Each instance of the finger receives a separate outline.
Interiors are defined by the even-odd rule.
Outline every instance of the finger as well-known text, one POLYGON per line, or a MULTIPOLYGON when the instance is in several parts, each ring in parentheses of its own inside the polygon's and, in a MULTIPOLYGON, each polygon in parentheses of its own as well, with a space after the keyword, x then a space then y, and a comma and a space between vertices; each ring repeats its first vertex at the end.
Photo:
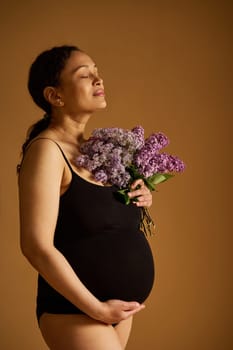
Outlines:
POLYGON ((152 203, 152 197, 149 195, 140 195, 138 196, 133 196, 131 197, 130 195, 130 199, 131 198, 133 203, 140 203, 141 206, 142 202, 146 202, 151 205, 152 203))
POLYGON ((140 303, 136 302, 132 301, 134 302, 124 302, 123 300, 122 305, 123 309, 126 311, 128 311, 136 309, 140 307, 141 305, 140 303))
POLYGON ((134 189, 135 189, 139 184, 141 188, 145 186, 144 181, 142 179, 138 179, 136 180, 132 183, 131 188, 134 189))
POLYGON ((142 201, 147 200, 145 201, 150 201, 152 198, 153 197, 149 194, 144 194, 137 196, 137 200, 142 201))
POLYGON ((143 304, 141 304, 138 308, 133 310, 127 311, 124 312, 126 318, 127 318, 141 311, 145 308, 145 305, 143 304))
POLYGON ((131 198, 137 197, 141 196, 148 195, 148 191, 147 193, 144 189, 139 189, 128 193, 128 196, 131 198))
POLYGON ((134 201, 136 202, 132 202, 138 207, 149 207, 153 204, 152 203, 151 201, 134 201))
POLYGON ((139 188, 138 189, 136 185, 136 189, 132 189, 132 188, 131 186, 131 191, 128 193, 132 193, 130 194, 134 196, 137 195, 147 195, 151 196, 151 191, 147 188, 149 187, 145 186, 143 182, 143 186, 142 186, 139 188))

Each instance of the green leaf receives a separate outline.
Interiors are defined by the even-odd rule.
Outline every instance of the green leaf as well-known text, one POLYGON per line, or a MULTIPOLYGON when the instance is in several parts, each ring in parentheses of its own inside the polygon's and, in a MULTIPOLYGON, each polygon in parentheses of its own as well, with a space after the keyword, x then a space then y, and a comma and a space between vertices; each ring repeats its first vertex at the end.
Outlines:
POLYGON ((174 176, 173 174, 164 173, 166 174, 159 173, 157 173, 148 178, 145 178, 143 179, 146 185, 150 191, 154 191, 156 187, 156 185, 160 183, 165 181, 174 176))
POLYGON ((148 179, 145 178, 144 181, 145 185, 147 186, 150 191, 154 191, 155 190, 155 186, 153 182, 148 179))
POLYGON ((175 175, 167 173, 161 174, 163 173, 159 173, 155 174, 148 178, 147 181, 151 184, 156 185, 162 182, 166 181, 170 178, 174 176, 175 175))
POLYGON ((144 179, 144 177, 140 174, 139 173, 137 169, 136 169, 134 165, 129 165, 131 166, 127 167, 127 169, 129 172, 133 181, 140 178, 144 179))
MULTIPOLYGON (((131 166, 127 168, 131 176, 132 181, 131 182, 135 181, 137 179, 142 179, 150 191, 154 191, 156 187, 157 184, 167 181, 170 178, 174 176, 173 174, 165 173, 157 173, 147 178, 146 178, 142 175, 138 173, 137 169, 132 165, 131 166)), ((115 198, 121 202, 121 203, 126 204, 128 205, 131 201, 131 200, 128 195, 129 189, 130 188, 127 188, 119 190, 118 191, 114 193, 115 198)), ((134 198, 134 202, 138 199, 134 198)))
POLYGON ((121 202, 121 203, 129 205, 127 204, 129 204, 131 200, 128 195, 129 190, 127 189, 121 189, 123 190, 118 190, 118 191, 114 193, 115 198, 121 202))

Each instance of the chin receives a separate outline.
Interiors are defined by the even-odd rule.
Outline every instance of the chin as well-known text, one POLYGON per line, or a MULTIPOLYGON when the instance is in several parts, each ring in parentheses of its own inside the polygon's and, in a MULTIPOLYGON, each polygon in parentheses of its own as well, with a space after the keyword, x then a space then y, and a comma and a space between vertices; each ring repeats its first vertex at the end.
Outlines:
POLYGON ((104 101, 96 108, 99 109, 105 109, 107 105, 106 101, 104 101))
POLYGON ((93 113, 97 111, 99 111, 105 109, 107 105, 106 101, 102 101, 101 103, 96 104, 89 109, 85 109, 85 112, 89 113, 93 113))

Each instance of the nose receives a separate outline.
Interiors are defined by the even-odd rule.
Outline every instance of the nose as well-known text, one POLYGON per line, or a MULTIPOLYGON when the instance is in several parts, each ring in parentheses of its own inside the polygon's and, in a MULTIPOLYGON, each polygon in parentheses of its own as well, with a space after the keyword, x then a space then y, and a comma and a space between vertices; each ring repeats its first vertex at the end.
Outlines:
POLYGON ((97 74, 95 74, 93 82, 94 85, 102 85, 103 83, 103 79, 97 74))

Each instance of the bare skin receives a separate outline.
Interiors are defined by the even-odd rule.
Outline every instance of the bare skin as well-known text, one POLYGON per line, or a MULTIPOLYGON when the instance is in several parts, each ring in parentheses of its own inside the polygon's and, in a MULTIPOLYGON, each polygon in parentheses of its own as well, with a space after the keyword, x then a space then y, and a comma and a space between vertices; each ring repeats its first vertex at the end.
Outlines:
POLYGON ((48 346, 52 350, 63 350, 67 349, 72 350, 76 350, 80 349, 85 350, 120 350, 125 349, 129 336, 132 322, 132 317, 120 322, 116 327, 99 322, 84 315, 61 315, 43 314, 40 323, 41 332, 48 346))
MULTIPOLYGON (((71 173, 60 152, 54 143, 46 139, 40 139, 30 145, 26 153, 21 169, 19 179, 20 217, 21 235, 21 248, 23 253, 32 265, 48 282, 55 289, 85 313, 85 315, 67 315, 43 314, 40 320, 40 326, 43 337, 51 350, 121 350, 125 348, 130 332, 133 315, 145 307, 134 301, 128 302, 117 300, 110 300, 106 302, 100 302, 82 283, 65 258, 56 248, 53 243, 54 234, 58 212, 60 195, 66 191, 71 181, 71 173), (113 327, 116 322, 118 326, 113 327)), ((99 89, 103 89, 103 83, 91 58, 82 52, 73 52, 62 73, 59 87, 46 87, 43 94, 52 107, 52 120, 50 126, 38 137, 46 137, 56 141, 63 149, 74 170, 87 181, 103 186, 95 181, 90 173, 75 166, 73 160, 78 154, 78 146, 84 139, 85 126, 90 117, 96 110, 106 108, 105 96, 96 96, 95 92, 99 89), (77 68, 84 65, 86 67, 77 68)), ((135 205, 140 206, 150 206, 152 201, 150 193, 140 179, 133 184, 131 194, 132 198, 137 196, 139 200, 135 205), (140 189, 135 190, 138 184, 142 185, 140 189)))

